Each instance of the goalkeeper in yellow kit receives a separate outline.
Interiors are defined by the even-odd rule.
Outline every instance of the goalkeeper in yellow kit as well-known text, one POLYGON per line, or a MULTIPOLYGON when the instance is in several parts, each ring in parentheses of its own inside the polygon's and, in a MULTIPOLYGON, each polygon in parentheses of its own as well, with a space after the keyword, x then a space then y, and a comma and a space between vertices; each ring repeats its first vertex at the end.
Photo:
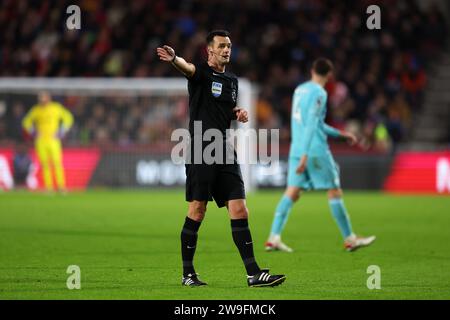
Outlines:
POLYGON ((62 163, 62 153, 61 140, 73 124, 73 117, 71 113, 59 103, 53 101, 49 93, 44 91, 38 94, 38 104, 33 106, 24 118, 22 122, 23 128, 31 135, 35 138, 35 147, 38 158, 42 168, 45 187, 49 191, 53 191, 53 182, 51 168, 53 166, 55 173, 57 189, 61 191, 66 191, 65 175, 62 163))

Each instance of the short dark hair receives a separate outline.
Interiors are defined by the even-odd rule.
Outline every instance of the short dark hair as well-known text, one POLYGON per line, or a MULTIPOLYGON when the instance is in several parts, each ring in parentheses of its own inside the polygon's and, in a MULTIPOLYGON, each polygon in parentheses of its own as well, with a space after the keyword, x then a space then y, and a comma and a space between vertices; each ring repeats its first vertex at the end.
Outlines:
POLYGON ((328 59, 324 58, 317 58, 313 63, 312 68, 314 72, 321 76, 326 76, 328 73, 333 71, 334 70, 334 66, 332 62, 328 59))
POLYGON ((225 30, 213 30, 207 35, 206 40, 207 44, 210 45, 213 41, 215 36, 230 37, 230 32, 229 32, 225 30))

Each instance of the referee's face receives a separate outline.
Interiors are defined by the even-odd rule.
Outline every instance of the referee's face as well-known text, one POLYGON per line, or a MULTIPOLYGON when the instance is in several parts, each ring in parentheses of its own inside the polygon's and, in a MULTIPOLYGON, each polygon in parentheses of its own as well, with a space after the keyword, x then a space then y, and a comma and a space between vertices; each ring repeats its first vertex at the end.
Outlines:
POLYGON ((227 64, 230 62, 231 52, 231 48, 232 46, 231 41, 229 37, 217 36, 215 36, 213 41, 211 45, 210 45, 208 49, 211 59, 217 62, 218 64, 223 65, 227 64))

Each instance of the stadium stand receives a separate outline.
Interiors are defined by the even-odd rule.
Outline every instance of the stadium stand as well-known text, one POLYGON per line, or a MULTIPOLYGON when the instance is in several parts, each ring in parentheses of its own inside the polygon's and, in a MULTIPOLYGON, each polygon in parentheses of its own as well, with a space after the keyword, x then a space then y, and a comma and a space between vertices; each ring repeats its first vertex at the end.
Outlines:
MULTIPOLYGON (((180 55, 191 61, 200 61, 205 58, 204 39, 208 30, 216 28, 230 29, 233 42, 232 71, 258 84, 257 117, 259 128, 281 128, 281 142, 289 142, 289 120, 292 91, 298 83, 308 78, 310 64, 316 56, 327 56, 335 62, 337 79, 328 85, 329 99, 328 123, 339 128, 350 128, 366 138, 367 143, 382 151, 388 151, 392 145, 411 140, 411 137, 423 137, 423 129, 417 129, 415 135, 410 133, 415 124, 428 126, 411 115, 421 111, 429 77, 428 68, 430 63, 445 47, 448 31, 444 14, 438 6, 420 7, 412 1, 362 1, 347 7, 349 1, 322 0, 318 1, 268 0, 264 1, 242 0, 238 2, 226 0, 192 1, 161 0, 151 1, 107 1, 85 0, 80 2, 83 14, 81 31, 64 30, 64 12, 70 1, 45 0, 41 1, 7 0, 0 3, 0 77, 170 77, 179 75, 170 66, 158 62, 154 48, 163 43, 171 44, 180 55), (378 4, 382 9, 382 30, 367 30, 365 22, 365 10, 369 4, 378 4)), ((119 100, 97 101, 93 104, 80 101, 61 101, 75 113, 75 129, 68 138, 71 144, 143 144, 155 142, 159 132, 185 125, 186 103, 174 100, 177 112, 164 112, 164 106, 158 106, 157 101, 150 107, 132 99, 128 101, 119 100)), ((25 101, 11 101, 0 106, 0 142, 22 140, 20 121, 32 103, 25 101)))

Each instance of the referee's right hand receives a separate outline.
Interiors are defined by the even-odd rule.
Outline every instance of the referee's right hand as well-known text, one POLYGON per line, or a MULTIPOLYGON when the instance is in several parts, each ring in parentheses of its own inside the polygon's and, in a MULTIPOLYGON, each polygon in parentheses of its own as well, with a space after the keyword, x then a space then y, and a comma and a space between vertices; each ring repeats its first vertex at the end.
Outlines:
POLYGON ((162 47, 158 47, 157 49, 157 53, 161 61, 172 62, 175 57, 175 53, 174 49, 169 46, 165 45, 162 47))

